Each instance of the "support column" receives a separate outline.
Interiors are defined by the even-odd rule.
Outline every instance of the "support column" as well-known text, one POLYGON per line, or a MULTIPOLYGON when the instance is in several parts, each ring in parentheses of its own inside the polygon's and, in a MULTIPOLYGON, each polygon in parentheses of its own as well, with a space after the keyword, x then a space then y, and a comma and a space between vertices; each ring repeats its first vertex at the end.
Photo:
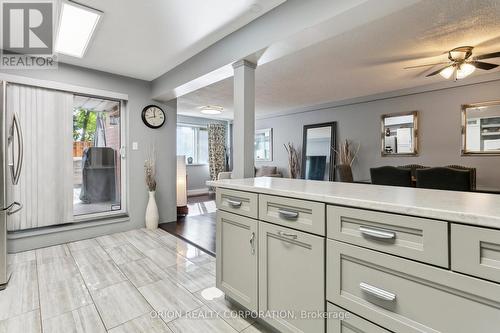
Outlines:
POLYGON ((254 177, 254 157, 255 123, 255 71, 256 65, 246 60, 241 60, 233 64, 234 74, 234 110, 233 133, 233 163, 232 178, 250 178, 254 177))

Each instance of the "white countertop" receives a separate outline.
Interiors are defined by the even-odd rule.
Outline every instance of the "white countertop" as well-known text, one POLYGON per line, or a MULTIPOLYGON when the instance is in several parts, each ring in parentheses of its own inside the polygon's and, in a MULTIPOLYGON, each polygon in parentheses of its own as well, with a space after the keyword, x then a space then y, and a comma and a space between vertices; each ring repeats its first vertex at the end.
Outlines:
POLYGON ((209 186, 290 197, 353 207, 417 216, 500 229, 500 194, 494 194, 467 192, 460 192, 376 185, 289 179, 266 177, 238 179, 228 179, 206 182, 209 186))

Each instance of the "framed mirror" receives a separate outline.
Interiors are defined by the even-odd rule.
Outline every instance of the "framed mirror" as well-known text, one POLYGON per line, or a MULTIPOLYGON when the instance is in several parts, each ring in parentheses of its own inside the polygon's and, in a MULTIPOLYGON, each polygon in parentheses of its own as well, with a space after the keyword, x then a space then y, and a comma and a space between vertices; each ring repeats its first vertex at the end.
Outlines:
POLYGON ((462 155, 500 155, 500 100, 494 102, 478 103, 476 104, 462 105, 462 155))
POLYGON ((273 145, 272 128, 268 128, 266 129, 256 130, 255 135, 255 161, 272 161, 273 157, 272 148, 273 150, 273 145))
POLYGON ((302 179, 319 180, 335 181, 335 166, 336 128, 336 122, 331 122, 329 123, 325 123, 309 125, 304 126, 303 133, 302 173, 302 179))
POLYGON ((412 111, 412 112, 392 114, 382 115, 381 120, 381 152, 382 156, 414 156, 418 155, 418 111, 412 111))

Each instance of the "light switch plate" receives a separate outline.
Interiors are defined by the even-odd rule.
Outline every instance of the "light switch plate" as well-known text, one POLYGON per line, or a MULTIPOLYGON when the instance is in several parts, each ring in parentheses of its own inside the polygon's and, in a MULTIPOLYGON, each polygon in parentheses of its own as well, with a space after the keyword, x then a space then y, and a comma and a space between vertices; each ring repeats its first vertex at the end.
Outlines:
POLYGON ((133 142, 132 145, 132 150, 138 150, 139 149, 138 142, 133 142))

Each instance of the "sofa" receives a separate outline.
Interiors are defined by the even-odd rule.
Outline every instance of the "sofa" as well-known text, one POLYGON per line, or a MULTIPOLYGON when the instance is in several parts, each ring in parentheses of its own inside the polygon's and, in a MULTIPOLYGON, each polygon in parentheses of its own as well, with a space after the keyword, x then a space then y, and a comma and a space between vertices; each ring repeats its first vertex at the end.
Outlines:
MULTIPOLYGON (((255 177, 277 177, 281 178, 282 176, 281 172, 279 172, 275 166, 262 166, 260 167, 255 167, 255 177)), ((232 172, 220 172, 218 175, 218 179, 231 179, 231 176, 232 172)))

